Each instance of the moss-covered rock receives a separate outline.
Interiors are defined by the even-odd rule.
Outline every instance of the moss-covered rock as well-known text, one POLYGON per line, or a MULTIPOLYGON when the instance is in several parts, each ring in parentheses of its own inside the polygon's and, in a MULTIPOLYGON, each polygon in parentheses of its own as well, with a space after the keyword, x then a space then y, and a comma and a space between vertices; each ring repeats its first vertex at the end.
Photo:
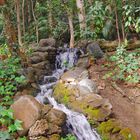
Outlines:
POLYGON ((121 130, 119 134, 120 134, 121 138, 124 140, 137 140, 137 139, 136 135, 132 132, 132 130, 128 128, 125 128, 121 130))
POLYGON ((96 94, 92 93, 93 94, 87 94, 85 97, 81 96, 79 100, 79 98, 77 98, 77 94, 78 90, 76 88, 72 88, 66 87, 64 83, 58 83, 55 87, 54 92, 54 96, 57 101, 66 105, 73 110, 78 112, 82 113, 88 117, 88 119, 95 121, 102 121, 106 119, 110 114, 111 112, 111 108, 109 107, 110 108, 106 107, 105 109, 106 104, 105 100, 100 96, 96 94))
POLYGON ((54 96, 57 101, 66 105, 69 105, 67 104, 71 101, 69 100, 72 100, 72 96, 74 92, 71 90, 67 88, 66 87, 63 83, 58 83, 55 87, 54 92, 54 96))
POLYGON ((105 122, 103 122, 100 124, 99 125, 97 128, 97 130, 100 134, 103 140, 137 140, 136 136, 134 132, 128 128, 124 128, 119 124, 121 123, 119 123, 115 120, 113 119, 111 119, 105 122))

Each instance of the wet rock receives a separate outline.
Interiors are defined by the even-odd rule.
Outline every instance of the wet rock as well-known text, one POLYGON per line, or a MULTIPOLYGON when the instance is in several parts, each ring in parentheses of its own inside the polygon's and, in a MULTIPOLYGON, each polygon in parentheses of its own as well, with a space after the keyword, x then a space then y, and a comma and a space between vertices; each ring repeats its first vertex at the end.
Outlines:
POLYGON ((35 137, 43 135, 46 135, 49 130, 49 125, 46 119, 40 119, 42 120, 38 120, 34 123, 36 124, 32 124, 34 125, 29 129, 29 134, 28 132, 29 137, 35 137))
POLYGON ((19 135, 23 136, 24 135, 26 134, 29 129, 36 121, 37 120, 40 118, 41 110, 41 106, 42 108, 41 104, 40 104, 34 99, 35 98, 29 95, 27 95, 20 97, 17 101, 16 100, 12 106, 11 104, 11 109, 14 111, 14 115, 15 119, 21 120, 24 123, 22 124, 23 130, 19 131, 19 135))
POLYGON ((48 38, 46 39, 42 39, 39 41, 39 45, 40 47, 44 47, 48 46, 55 47, 56 43, 56 40, 52 38, 48 38))
POLYGON ((48 113, 46 116, 43 117, 47 119, 49 123, 59 126, 63 126, 66 122, 66 114, 64 112, 54 109, 53 109, 49 112, 48 113))

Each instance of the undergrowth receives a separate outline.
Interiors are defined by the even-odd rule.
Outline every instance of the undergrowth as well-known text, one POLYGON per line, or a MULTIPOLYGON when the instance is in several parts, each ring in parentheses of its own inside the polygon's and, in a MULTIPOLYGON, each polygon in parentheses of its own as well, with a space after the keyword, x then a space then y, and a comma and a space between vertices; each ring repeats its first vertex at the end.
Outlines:
POLYGON ((6 45, 2 45, 0 51, 0 56, 6 56, 3 58, 1 58, 0 63, 0 127, 0 140, 15 139, 13 138, 12 137, 13 133, 17 131, 18 130, 22 130, 21 124, 22 122, 14 119, 13 112, 10 108, 10 106, 13 102, 13 97, 17 90, 19 85, 20 85, 26 82, 25 78, 23 75, 19 74, 19 72, 21 68, 20 63, 20 59, 16 57, 13 57, 10 53, 7 46, 6 45))
POLYGON ((69 134, 65 137, 60 139, 63 140, 77 140, 75 136, 71 134, 69 134))
POLYGON ((140 68, 140 55, 139 50, 138 50, 134 52, 130 52, 126 50, 127 44, 128 43, 125 43, 117 47, 116 51, 114 55, 109 58, 110 62, 114 64, 114 68, 104 76, 105 79, 110 77, 114 80, 121 80, 127 83, 135 83, 135 84, 140 82, 140 76, 139 72, 140 68))

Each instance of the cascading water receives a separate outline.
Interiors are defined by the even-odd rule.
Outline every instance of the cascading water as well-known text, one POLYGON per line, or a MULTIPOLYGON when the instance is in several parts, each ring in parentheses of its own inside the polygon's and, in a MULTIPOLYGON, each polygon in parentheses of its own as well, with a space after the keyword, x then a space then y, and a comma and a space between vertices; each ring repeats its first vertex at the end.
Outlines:
POLYGON ((95 130, 92 130, 85 116, 84 115, 77 112, 72 111, 67 108, 62 104, 58 104, 52 96, 53 92, 53 87, 57 82, 64 72, 66 70, 67 70, 75 65, 78 59, 77 55, 76 54, 77 50, 76 49, 70 50, 72 49, 68 49, 67 51, 63 53, 61 52, 56 58, 56 71, 53 72, 52 76, 45 76, 44 78, 44 82, 48 83, 40 86, 41 90, 41 91, 36 97, 36 98, 40 103, 44 103, 44 101, 46 98, 48 99, 50 104, 52 104, 54 108, 63 111, 67 116, 67 126, 70 132, 76 136, 77 138, 77 140, 101 140, 99 136, 95 130))

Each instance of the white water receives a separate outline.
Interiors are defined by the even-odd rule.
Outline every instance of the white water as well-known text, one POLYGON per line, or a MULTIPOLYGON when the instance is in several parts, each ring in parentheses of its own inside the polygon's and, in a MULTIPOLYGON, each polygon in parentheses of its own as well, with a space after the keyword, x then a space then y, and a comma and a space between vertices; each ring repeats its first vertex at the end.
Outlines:
MULTIPOLYGON (((52 83, 46 82, 48 83, 40 86, 41 90, 41 91, 36 97, 37 100, 41 103, 43 103, 45 98, 47 98, 49 100, 50 104, 52 104, 54 108, 63 111, 67 116, 67 126, 69 129, 69 131, 77 137, 77 140, 101 140, 99 136, 95 130, 92 130, 85 116, 84 115, 77 112, 72 111, 64 106, 63 104, 58 104, 52 96, 53 92, 52 87, 57 83, 55 82, 50 82, 52 83)), ((64 63, 62 63, 67 61, 62 59, 71 57, 70 59, 66 59, 69 61, 66 63, 70 64, 70 66, 70 67, 74 65, 75 60, 74 59, 74 55, 72 55, 72 52, 70 53, 65 52, 64 57, 62 57, 62 53, 59 61, 61 68, 61 69, 56 70, 53 74, 52 76, 46 76, 44 77, 44 81, 48 81, 55 78, 58 80, 63 73, 65 69, 67 69, 69 66, 63 66, 64 63), (69 56, 66 56, 67 55, 69 56)))

